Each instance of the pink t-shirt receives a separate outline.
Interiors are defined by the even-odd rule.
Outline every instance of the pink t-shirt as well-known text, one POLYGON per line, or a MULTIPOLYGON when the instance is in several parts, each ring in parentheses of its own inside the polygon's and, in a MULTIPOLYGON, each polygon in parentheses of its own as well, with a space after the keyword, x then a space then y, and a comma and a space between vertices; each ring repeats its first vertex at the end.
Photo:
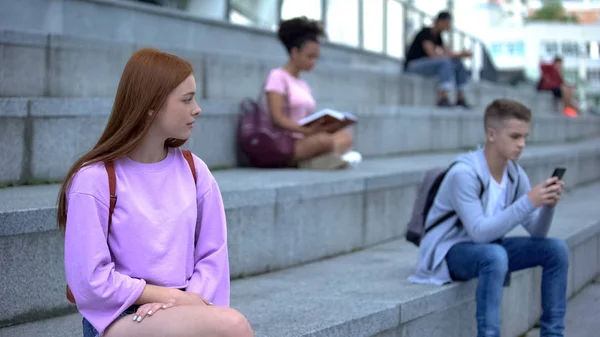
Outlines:
MULTIPOLYGON (((294 77, 282 68, 276 68, 271 70, 267 79, 265 87, 265 92, 275 92, 285 95, 286 102, 289 102, 289 108, 283 111, 294 121, 297 122, 313 113, 315 109, 316 105, 315 99, 313 98, 310 87, 304 80, 294 77)), ((295 136, 302 136, 300 134, 295 136)))
POLYGON ((147 284, 173 288, 181 288, 200 295, 219 306, 229 306, 230 288, 226 218, 220 191, 215 179, 204 162, 194 155, 197 180, 195 185, 190 168, 180 149, 170 147, 167 157, 159 163, 142 164, 125 157, 115 160, 116 192, 118 197, 112 218, 112 225, 108 236, 109 190, 107 173, 103 163, 93 164, 79 170, 75 175, 67 194, 67 223, 64 246, 66 279, 76 300, 78 310, 100 334, 126 309, 136 301, 147 284))

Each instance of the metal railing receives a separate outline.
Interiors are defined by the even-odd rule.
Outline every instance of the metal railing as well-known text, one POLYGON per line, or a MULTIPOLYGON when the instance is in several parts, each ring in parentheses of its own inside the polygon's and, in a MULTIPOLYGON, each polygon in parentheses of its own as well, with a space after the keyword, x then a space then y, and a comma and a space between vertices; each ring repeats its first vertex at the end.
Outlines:
MULTIPOLYGON (((434 17, 403 0, 368 0, 369 8, 365 6, 367 0, 133 0, 179 9, 198 16, 268 30, 275 30, 279 21, 294 16, 305 15, 322 22, 329 37, 328 41, 335 44, 340 44, 402 60, 408 47, 414 36, 423 26, 432 24, 434 17), (301 6, 296 9, 286 11, 294 1, 301 6)), ((473 57, 465 61, 465 67, 471 71, 472 78, 476 83, 482 78, 492 82, 496 82, 496 69, 491 58, 482 41, 467 33, 454 28, 452 31, 444 34, 444 38, 453 51, 468 50, 473 51, 473 57)))

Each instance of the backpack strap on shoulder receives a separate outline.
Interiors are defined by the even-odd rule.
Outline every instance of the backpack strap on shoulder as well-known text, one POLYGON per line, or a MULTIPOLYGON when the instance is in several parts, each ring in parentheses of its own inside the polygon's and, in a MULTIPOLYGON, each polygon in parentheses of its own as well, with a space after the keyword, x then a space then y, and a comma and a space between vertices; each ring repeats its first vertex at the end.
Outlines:
MULTIPOLYGON (((108 235, 110 232, 112 220, 112 214, 113 214, 117 199, 116 190, 116 176, 114 166, 114 162, 108 161, 104 163, 108 178, 109 188, 109 194, 110 198, 109 205, 108 221, 107 234, 107 241, 108 239, 108 235)), ((75 304, 76 301, 72 292, 68 284, 66 286, 66 296, 69 302, 75 304)))
MULTIPOLYGON (((437 220, 429 227, 425 229, 425 233, 427 233, 441 224, 450 218, 456 215, 456 211, 452 210, 437 220)), ((476 172, 475 174, 478 180, 480 186, 479 199, 481 200, 483 195, 485 191, 485 186, 483 181, 479 175, 476 172)), ((450 170, 454 165, 458 163, 458 161, 451 163, 444 173, 444 177, 450 170)), ((462 224, 458 218, 455 224, 460 227, 462 224)), ((440 183, 441 186, 441 180, 440 183)), ((437 189, 436 192, 437 194, 437 189)))
POLYGON ((195 166, 193 156, 190 150, 184 150, 183 153, 183 155, 187 162, 189 166, 193 176, 195 184, 196 182, 197 184, 197 178, 195 166))
POLYGON ((519 195, 518 195, 520 187, 520 170, 518 165, 516 162, 511 160, 512 164, 514 165, 517 176, 517 180, 515 189, 515 193, 513 198, 513 202, 515 202, 519 195))
POLYGON ((109 185, 110 201, 109 205, 108 224, 108 232, 110 232, 112 221, 112 214, 113 214, 117 199, 116 190, 116 178, 114 166, 114 162, 110 161, 105 163, 105 168, 107 172, 109 185))

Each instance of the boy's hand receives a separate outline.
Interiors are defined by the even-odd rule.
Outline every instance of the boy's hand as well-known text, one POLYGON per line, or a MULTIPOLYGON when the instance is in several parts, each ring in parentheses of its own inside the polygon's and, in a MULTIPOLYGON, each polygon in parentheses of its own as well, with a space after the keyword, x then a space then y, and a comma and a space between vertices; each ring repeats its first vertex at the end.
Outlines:
POLYGON ((553 207, 557 205, 561 198, 564 186, 564 181, 560 180, 554 185, 558 185, 558 188, 556 197, 555 197, 553 202, 552 202, 547 205, 553 206, 553 207))
POLYGON ((546 205, 555 206, 558 202, 562 193, 562 188, 565 182, 559 181, 557 177, 552 177, 541 183, 533 187, 531 191, 528 194, 530 199, 536 207, 538 207, 546 205))

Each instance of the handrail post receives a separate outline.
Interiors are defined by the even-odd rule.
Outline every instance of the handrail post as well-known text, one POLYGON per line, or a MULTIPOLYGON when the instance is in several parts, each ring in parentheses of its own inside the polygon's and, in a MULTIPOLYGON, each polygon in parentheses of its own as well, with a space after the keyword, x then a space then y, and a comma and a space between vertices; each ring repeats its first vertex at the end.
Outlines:
POLYGON ((359 48, 364 50, 364 0, 358 0, 358 31, 359 29, 358 36, 359 48))
MULTIPOLYGON (((456 41, 454 36, 455 30, 454 20, 452 21, 453 23, 450 32, 449 36, 450 42, 449 40, 450 49, 453 50, 454 50, 456 41)), ((452 16, 454 13, 454 1, 452 0, 447 0, 447 9, 451 14, 452 16)))
POLYGON ((471 77, 473 83, 480 83, 480 78, 482 67, 483 55, 482 46, 478 40, 473 39, 472 42, 473 45, 471 69, 471 77))
POLYGON ((388 6, 389 0, 382 0, 383 2, 383 11, 382 9, 383 14, 382 23, 383 27, 382 34, 382 50, 383 54, 387 54, 388 52, 388 40, 387 42, 388 36, 388 6))
POLYGON ((328 0, 321 0, 321 21, 324 31, 327 32, 327 24, 328 4, 328 0))
POLYGON ((225 4, 223 16, 225 22, 230 22, 231 20, 230 21, 232 6, 231 0, 225 0, 225 4))
POLYGON ((282 16, 283 6, 283 1, 285 0, 278 0, 277 5, 277 17, 276 22, 277 26, 278 26, 281 20, 282 16))
POLYGON ((400 2, 402 8, 402 12, 403 30, 401 40, 402 45, 402 49, 405 53, 406 55, 407 50, 407 46, 409 34, 409 25, 408 4, 405 2, 400 2))

